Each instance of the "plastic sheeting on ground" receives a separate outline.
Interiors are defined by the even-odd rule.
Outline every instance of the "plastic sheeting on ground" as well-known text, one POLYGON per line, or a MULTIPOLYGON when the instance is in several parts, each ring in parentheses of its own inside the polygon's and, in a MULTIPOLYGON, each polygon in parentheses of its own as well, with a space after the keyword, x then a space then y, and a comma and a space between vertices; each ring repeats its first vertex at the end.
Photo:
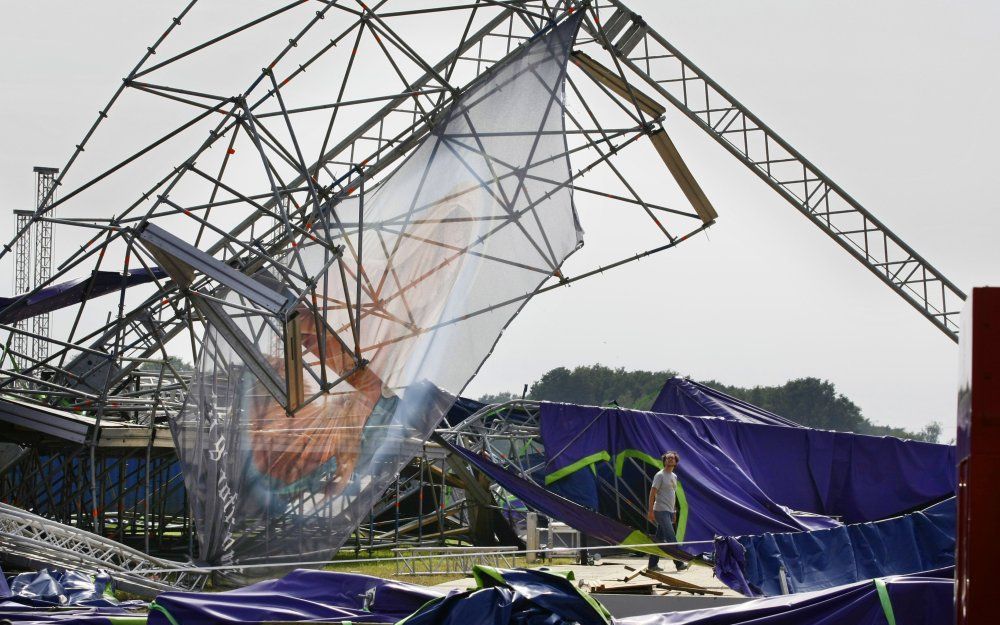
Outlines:
POLYGON ((0 571, 0 599, 26 606, 50 607, 55 606, 79 606, 102 607, 117 606, 118 602, 111 593, 113 588, 111 576, 105 572, 94 576, 74 571, 49 570, 45 569, 38 572, 26 572, 16 575, 9 584, 0 571))
POLYGON ((679 451, 681 459, 677 471, 687 502, 685 541, 712 540, 717 535, 734 536, 772 532, 803 532, 839 525, 832 515, 850 523, 877 520, 918 509, 955 494, 955 455, 953 446, 817 430, 729 421, 718 418, 688 417, 622 409, 547 403, 541 404, 541 435, 546 451, 548 476, 566 474, 605 460, 619 471, 629 456, 659 467, 658 457, 667 450, 679 451))
POLYGON ((796 427, 804 427, 786 418, 702 384, 683 378, 674 377, 667 380, 651 407, 652 412, 692 416, 713 416, 734 421, 796 427))
POLYGON ((618 625, 848 625, 947 625, 954 622, 953 592, 954 583, 950 576, 894 576, 809 593, 761 599, 724 607, 663 614, 655 614, 617 619, 618 625))
MULTIPOLYGON (((586 535, 609 543, 627 546, 634 545, 648 545, 656 541, 622 523, 580 505, 570 500, 554 494, 543 487, 512 473, 469 450, 445 442, 446 447, 464 458, 502 487, 532 509, 567 524, 586 535)), ((692 559, 691 555, 675 547, 633 547, 640 552, 667 555, 678 560, 688 561, 692 559)))
POLYGON ((92 576, 73 571, 44 570, 37 572, 25 572, 14 577, 8 586, 7 579, 0 570, 0 621, 29 625, 36 623, 72 623, 76 625, 140 625, 146 622, 146 615, 134 612, 147 604, 141 601, 118 602, 111 593, 112 579, 106 572, 92 576))
POLYGON ((356 574, 296 570, 281 579, 263 582, 237 590, 219 593, 163 593, 154 603, 149 619, 150 625, 202 625, 232 623, 247 624, 274 621, 307 621, 370 623, 395 623, 404 620, 409 625, 453 623, 457 625, 502 624, 508 623, 556 625, 574 623, 585 625, 608 625, 610 618, 603 606, 578 589, 567 578, 537 570, 506 570, 487 567, 474 567, 477 590, 446 594, 436 589, 356 574))
POLYGON ((782 594, 780 578, 783 569, 789 593, 817 590, 882 576, 915 573, 954 565, 956 503, 953 497, 925 510, 873 523, 855 524, 811 532, 772 534, 723 538, 716 538, 716 576, 731 588, 746 595, 771 596, 782 594))
POLYGON ((41 314, 47 313, 119 290, 165 278, 166 274, 162 269, 155 267, 150 270, 142 269, 131 270, 125 277, 121 272, 103 271, 94 271, 91 276, 53 285, 42 289, 15 307, 8 309, 10 305, 19 300, 23 296, 0 297, 0 323, 9 324, 41 314))

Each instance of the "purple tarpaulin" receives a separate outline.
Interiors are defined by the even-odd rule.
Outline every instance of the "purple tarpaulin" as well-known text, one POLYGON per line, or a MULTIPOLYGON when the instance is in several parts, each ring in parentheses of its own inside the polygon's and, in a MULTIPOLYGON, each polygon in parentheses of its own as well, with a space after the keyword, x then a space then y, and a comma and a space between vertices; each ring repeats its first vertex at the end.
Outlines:
POLYGON ((149 615, 149 625, 194 625, 304 621, 382 623, 408 622, 417 625, 568 625, 575 622, 584 625, 749 625, 882 625, 893 621, 901 625, 946 625, 951 622, 953 583, 946 570, 920 576, 895 576, 820 591, 756 600, 724 607, 639 616, 612 620, 604 607, 569 581, 553 574, 534 570, 507 570, 476 566, 473 572, 479 589, 446 594, 436 589, 353 574, 298 570, 279 580, 266 581, 240 590, 218 593, 163 593, 149 615))
POLYGON ((884 625, 891 622, 900 625, 948 625, 953 622, 954 611, 953 604, 954 582, 950 577, 934 577, 929 576, 897 576, 862 582, 821 591, 761 599, 724 607, 631 617, 615 620, 618 625, 884 625))
MULTIPOLYGON (((611 544, 632 545, 647 545, 653 543, 652 539, 624 524, 555 494, 529 480, 523 479, 482 457, 466 449, 443 442, 452 451, 460 455, 498 484, 519 499, 530 508, 562 522, 587 535, 611 544)), ((654 547, 639 547, 638 551, 660 555, 668 555, 674 559, 688 561, 692 559, 691 555, 677 548, 665 547, 661 550, 654 547)))
POLYGON ((297 570, 280 579, 263 582, 237 590, 218 593, 167 592, 156 599, 150 613, 148 625, 211 625, 301 621, 335 623, 398 623, 404 620, 414 625, 515 625, 608 625, 611 621, 605 608, 562 576, 537 570, 509 570, 478 566, 472 570, 478 589, 462 592, 454 590, 448 593, 438 589, 355 574, 297 570))
POLYGON ((730 587, 746 595, 773 596, 785 593, 782 582, 791 593, 818 590, 888 575, 908 574, 954 566, 956 499, 952 498, 924 510, 877 522, 849 525, 812 532, 780 534, 776 533, 716 539, 715 560, 716 576, 730 587))
POLYGON ((702 384, 687 379, 675 377, 667 380, 651 408, 652 412, 692 416, 713 416, 734 421, 796 427, 802 426, 786 418, 702 384))
POLYGON ((295 570, 281 579, 265 581, 235 590, 218 593, 169 592, 161 594, 151 606, 149 625, 203 625, 225 623, 251 623, 281 621, 323 620, 330 622, 379 623, 393 623, 415 612, 427 602, 440 597, 442 593, 430 588, 363 575, 304 570, 295 570))
POLYGON ((90 276, 53 285, 42 289, 15 307, 8 308, 23 296, 8 297, 0 297, 0 323, 12 323, 41 314, 46 313, 126 288, 165 278, 166 273, 157 266, 148 271, 144 269, 131 270, 126 277, 119 272, 103 271, 96 271, 90 276))
POLYGON ((630 456, 654 462, 664 451, 677 450, 682 458, 677 473, 683 487, 688 511, 685 541, 710 540, 716 535, 733 536, 771 532, 807 531, 839 525, 828 516, 837 516, 850 523, 877 520, 929 505, 955 493, 954 450, 952 446, 799 428, 743 423, 715 418, 687 417, 631 410, 545 403, 541 407, 541 432, 551 474, 582 466, 590 459, 610 459, 612 463, 630 456))

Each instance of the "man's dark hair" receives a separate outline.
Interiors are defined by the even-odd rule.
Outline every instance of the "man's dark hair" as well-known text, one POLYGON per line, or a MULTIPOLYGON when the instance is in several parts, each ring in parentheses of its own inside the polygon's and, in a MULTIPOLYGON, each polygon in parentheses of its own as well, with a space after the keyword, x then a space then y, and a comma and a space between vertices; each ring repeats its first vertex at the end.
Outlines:
POLYGON ((667 457, 673 455, 676 459, 677 463, 681 462, 680 461, 680 457, 678 452, 674 451, 668 451, 661 456, 661 462, 665 463, 667 457))

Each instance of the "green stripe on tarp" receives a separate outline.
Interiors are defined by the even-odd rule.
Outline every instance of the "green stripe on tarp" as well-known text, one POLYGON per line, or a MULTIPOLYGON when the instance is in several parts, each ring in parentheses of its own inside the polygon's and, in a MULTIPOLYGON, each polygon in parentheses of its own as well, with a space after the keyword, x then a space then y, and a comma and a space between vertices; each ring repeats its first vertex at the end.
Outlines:
POLYGON ((395 625, 403 625, 413 618, 416 614, 417 615, 421 613, 430 606, 434 604, 442 601, 446 599, 446 597, 436 597, 426 602, 422 605, 416 610, 412 613, 396 623, 395 625))
POLYGON ((112 625, 146 625, 147 621, 147 615, 135 616, 114 616, 108 615, 106 616, 112 625))
POLYGON ((472 574, 476 582, 478 588, 482 589, 487 587, 486 582, 487 577, 503 585, 507 585, 500 571, 496 568, 484 565, 473 565, 472 574))
POLYGON ((659 469, 663 469, 662 461, 653 457, 646 453, 636 449, 625 449, 617 454, 615 461, 615 474, 620 477, 622 474, 625 460, 629 458, 636 458, 645 462, 659 469))
POLYGON ((601 603, 581 588, 575 584, 570 584, 570 587, 574 589, 592 608, 596 610, 606 623, 612 623, 612 616, 608 609, 601 603))
POLYGON ((677 483, 676 495, 679 509, 678 512, 678 523, 676 531, 676 537, 678 542, 683 542, 686 532, 686 528, 688 517, 688 507, 686 497, 679 477, 677 483))
POLYGON ((582 458, 560 469, 549 474, 545 478, 545 485, 549 485, 556 481, 565 477, 585 467, 593 465, 601 461, 610 462, 611 456, 605 451, 601 451, 582 458))
POLYGON ((890 598, 887 587, 883 579, 877 578, 873 580, 875 585, 880 602, 887 621, 888 625, 896 625, 896 622, 890 598))
POLYGON ((179 625, 178 621, 164 608, 154 601, 149 604, 150 611, 158 611, 162 613, 167 619, 171 625, 179 625))
POLYGON ((636 529, 628 535, 620 544, 629 547, 631 550, 657 556, 670 558, 670 556, 658 546, 648 546, 655 541, 636 529), (647 545, 645 546, 632 546, 634 545, 647 545))
MULTIPOLYGON (((625 449, 615 456, 615 474, 620 477, 622 474, 625 460, 629 458, 635 458, 644 462, 660 470, 663 468, 662 461, 651 456, 639 450, 633 449, 625 449)), ((678 511, 678 523, 676 531, 677 542, 683 542, 686 534, 686 527, 688 519, 689 508, 680 478, 678 476, 676 493, 679 510, 678 511)))

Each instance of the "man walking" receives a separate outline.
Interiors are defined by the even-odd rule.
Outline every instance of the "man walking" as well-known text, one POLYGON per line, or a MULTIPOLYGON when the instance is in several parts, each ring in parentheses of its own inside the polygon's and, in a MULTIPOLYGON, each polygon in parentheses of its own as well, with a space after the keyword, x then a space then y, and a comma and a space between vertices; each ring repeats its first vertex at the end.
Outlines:
MULTIPOLYGON (((677 519, 677 509, 676 502, 677 478, 673 471, 679 462, 679 454, 673 450, 662 455, 663 469, 655 474, 650 491, 648 506, 648 519, 656 523, 657 527, 655 537, 656 543, 672 543, 677 542, 674 525, 677 519)), ((663 570, 658 566, 659 556, 649 555, 648 569, 654 571, 663 570)), ((678 571, 687 569, 689 565, 675 559, 674 563, 678 571)))

